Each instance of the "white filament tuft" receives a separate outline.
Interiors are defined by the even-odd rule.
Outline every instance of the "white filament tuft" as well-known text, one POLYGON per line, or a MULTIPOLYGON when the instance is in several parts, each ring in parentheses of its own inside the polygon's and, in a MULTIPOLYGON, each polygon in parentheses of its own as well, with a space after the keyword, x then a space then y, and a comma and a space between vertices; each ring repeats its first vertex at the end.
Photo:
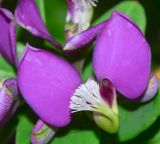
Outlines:
POLYGON ((70 108, 72 113, 85 110, 88 111, 92 111, 99 112, 103 110, 103 108, 104 104, 105 106, 104 101, 101 96, 99 91, 99 87, 98 83, 93 80, 89 79, 85 84, 82 84, 77 88, 75 92, 71 98, 70 104, 70 108))
POLYGON ((97 6, 98 0, 73 0, 74 3, 79 5, 82 6, 83 5, 85 7, 91 8, 92 6, 95 7, 97 6))

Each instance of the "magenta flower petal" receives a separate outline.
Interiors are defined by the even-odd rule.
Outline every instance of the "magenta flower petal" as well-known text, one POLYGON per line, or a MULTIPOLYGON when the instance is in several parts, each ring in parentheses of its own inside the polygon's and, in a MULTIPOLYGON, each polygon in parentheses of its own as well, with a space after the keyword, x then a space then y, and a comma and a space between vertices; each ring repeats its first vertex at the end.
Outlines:
POLYGON ((20 0, 18 5, 15 11, 15 17, 18 24, 27 30, 34 35, 45 39, 47 40, 56 47, 62 49, 62 47, 57 41, 52 38, 47 29, 40 15, 40 13, 36 4, 34 0, 20 0))
POLYGON ((5 9, 1 8, 0 9, 0 53, 8 60, 13 64, 17 65, 18 63, 18 59, 16 49, 16 30, 15 25, 14 18, 11 12, 5 9))
POLYGON ((103 30, 100 34, 96 43, 93 56, 93 65, 95 74, 98 80, 102 81, 101 80, 105 78, 108 78, 119 92, 128 98, 134 99, 140 96, 145 90, 148 84, 150 76, 151 57, 150 48, 142 33, 138 27, 134 23, 127 19, 127 17, 115 11, 114 11, 111 17, 106 24, 103 30))
POLYGON ((0 90, 0 128, 1 128, 5 125, 15 112, 15 111, 17 108, 19 104, 17 100, 18 98, 18 90, 17 83, 16 79, 11 78, 11 79, 6 80, 4 81, 1 89, 0 90))
POLYGON ((61 127, 67 125, 70 121, 70 113, 69 104, 70 98, 74 92, 76 88, 80 85, 81 81, 80 75, 77 72, 69 63, 57 56, 48 52, 34 48, 28 45, 27 45, 18 69, 18 84, 21 92, 26 101, 32 108, 39 117, 45 122, 49 124, 57 127, 61 127))
POLYGON ((90 28, 90 29, 84 31, 74 36, 67 41, 63 49, 65 51, 70 51, 79 49, 85 46, 96 39, 97 35, 101 32, 106 23, 106 21, 104 22, 99 24, 90 28))

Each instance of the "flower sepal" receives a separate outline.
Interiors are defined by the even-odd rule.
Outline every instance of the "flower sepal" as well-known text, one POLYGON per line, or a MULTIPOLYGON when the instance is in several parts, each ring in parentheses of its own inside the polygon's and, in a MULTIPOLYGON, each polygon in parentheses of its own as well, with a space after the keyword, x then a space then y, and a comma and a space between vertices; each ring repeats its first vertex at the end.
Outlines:
POLYGON ((93 115, 94 120, 97 125, 102 129, 107 132, 112 134, 117 132, 119 128, 119 115, 113 112, 113 111, 109 111, 111 112, 109 118, 108 116, 108 112, 107 115, 104 115, 100 113, 94 112, 93 115))

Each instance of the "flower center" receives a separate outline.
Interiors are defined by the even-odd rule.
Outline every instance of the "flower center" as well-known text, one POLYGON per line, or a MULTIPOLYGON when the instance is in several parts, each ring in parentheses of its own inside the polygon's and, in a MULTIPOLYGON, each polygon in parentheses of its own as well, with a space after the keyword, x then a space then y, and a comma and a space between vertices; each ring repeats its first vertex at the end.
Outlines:
POLYGON ((104 113, 104 109, 105 110, 109 108, 109 105, 107 105, 101 96, 99 90, 100 87, 99 87, 98 83, 93 80, 89 79, 86 83, 82 84, 77 88, 75 92, 71 98, 70 105, 71 113, 77 112, 80 111, 91 111, 100 113, 104 113))

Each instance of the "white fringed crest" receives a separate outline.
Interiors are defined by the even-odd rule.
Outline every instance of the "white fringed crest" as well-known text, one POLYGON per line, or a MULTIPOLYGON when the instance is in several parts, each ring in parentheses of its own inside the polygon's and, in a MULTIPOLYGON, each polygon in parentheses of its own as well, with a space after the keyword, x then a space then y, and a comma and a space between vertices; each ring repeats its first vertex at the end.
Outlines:
POLYGON ((107 105, 104 102, 104 101, 101 96, 99 91, 99 87, 98 83, 93 80, 89 79, 85 84, 81 84, 76 90, 72 97, 71 96, 70 107, 72 113, 80 111, 84 111, 84 110, 88 111, 92 111, 99 112, 103 111, 104 105, 107 105))
POLYGON ((98 0, 73 0, 74 3, 83 5, 84 6, 89 8, 93 6, 94 7, 96 7, 98 2, 98 0))

